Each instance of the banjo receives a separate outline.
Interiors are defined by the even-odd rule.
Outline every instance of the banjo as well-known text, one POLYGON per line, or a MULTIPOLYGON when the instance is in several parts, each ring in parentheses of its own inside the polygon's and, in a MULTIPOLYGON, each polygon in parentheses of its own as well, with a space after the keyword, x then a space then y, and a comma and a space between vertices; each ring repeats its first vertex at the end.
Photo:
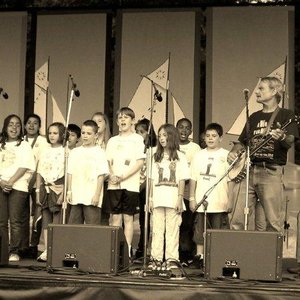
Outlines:
MULTIPOLYGON (((240 183, 246 176, 246 149, 244 148, 238 152, 239 159, 237 161, 229 172, 228 175, 229 179, 235 182, 236 183, 240 183)), ((271 140, 273 139, 272 134, 268 134, 264 136, 262 140, 255 148, 250 151, 250 158, 258 151, 263 147, 271 140)), ((299 118, 300 117, 296 116, 295 117, 290 119, 283 124, 280 129, 284 130, 286 128, 295 121, 298 125, 299 123, 299 118)))

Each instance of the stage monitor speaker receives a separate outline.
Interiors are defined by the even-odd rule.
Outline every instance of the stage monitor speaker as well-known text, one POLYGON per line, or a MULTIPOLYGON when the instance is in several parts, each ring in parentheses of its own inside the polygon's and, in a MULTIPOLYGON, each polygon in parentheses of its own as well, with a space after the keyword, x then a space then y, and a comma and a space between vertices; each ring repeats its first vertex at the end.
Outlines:
POLYGON ((8 239, 7 237, 1 234, 0 235, 0 266, 3 266, 8 265, 9 254, 9 250, 8 239))
POLYGON ((49 224, 48 229, 47 266, 47 267, 52 268, 70 267, 93 273, 117 273, 121 270, 127 268, 129 263, 128 248, 123 231, 121 227, 90 225, 53 224, 49 224))
POLYGON ((226 278, 234 278, 246 280, 281 281, 282 277, 282 256, 283 238, 281 234, 277 232, 240 231, 234 230, 207 230, 206 239, 205 275, 207 279, 226 278))

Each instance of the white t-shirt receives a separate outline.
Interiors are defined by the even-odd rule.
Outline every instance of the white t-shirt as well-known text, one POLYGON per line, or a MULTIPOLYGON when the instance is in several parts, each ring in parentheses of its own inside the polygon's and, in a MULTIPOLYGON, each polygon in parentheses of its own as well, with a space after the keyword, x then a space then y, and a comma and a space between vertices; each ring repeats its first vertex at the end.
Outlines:
MULTIPOLYGON (((105 153, 99 146, 89 147, 85 147, 81 146, 73 149, 70 153, 68 164, 68 174, 72 174, 72 182, 71 186, 72 196, 72 205, 81 204, 87 205, 91 205, 92 197, 94 196, 97 186, 97 180, 100 175, 105 175, 109 173, 108 165, 105 153)), ((99 199, 99 207, 103 206, 102 205, 103 197, 103 188, 102 188, 99 199)))
POLYGON ((50 147, 44 150, 41 154, 37 172, 38 173, 42 176, 46 184, 47 183, 52 183, 61 178, 64 176, 65 155, 65 151, 63 147, 59 146, 60 147, 50 147))
MULTIPOLYGON (((107 159, 112 169, 113 174, 117 176, 121 176, 127 172, 139 159, 145 159, 144 144, 142 136, 136 133, 133 133, 128 136, 122 136, 118 135, 113 137, 109 139, 106 149, 106 153, 107 159)), ((114 185, 109 182, 108 189, 124 189, 135 192, 139 192, 140 178, 140 172, 136 172, 136 173, 120 183, 121 184, 114 185)))
POLYGON ((151 158, 156 151, 156 146, 147 149, 146 158, 143 165, 142 169, 140 171, 140 185, 141 185, 146 181, 147 175, 147 164, 148 162, 149 171, 151 171, 151 167, 150 162, 151 164, 151 158), (149 162, 146 161, 149 160, 149 162))
POLYGON ((170 161, 165 155, 161 162, 155 162, 153 157, 152 167, 152 171, 150 177, 153 181, 152 180, 153 198, 153 207, 164 207, 175 208, 176 203, 178 199, 178 185, 180 180, 189 180, 190 176, 187 160, 184 154, 177 150, 179 160, 174 161, 170 161))
MULTIPOLYGON (((191 162, 195 154, 201 150, 200 146, 197 144, 193 142, 189 142, 188 144, 180 145, 180 151, 184 153, 186 157, 189 167, 190 167, 191 162)), ((184 194, 184 198, 187 199, 189 199, 189 186, 188 181, 185 186, 184 194)))
POLYGON ((201 149, 199 145, 195 143, 190 141, 188 144, 180 145, 179 144, 180 150, 180 151, 184 153, 186 157, 187 161, 190 167, 190 165, 192 160, 195 154, 201 150, 201 149))
POLYGON ((44 149, 51 147, 50 146, 50 145, 47 141, 46 137, 39 135, 36 139, 34 138, 27 138, 25 135, 25 139, 31 146, 37 163, 39 161, 41 153, 45 150, 44 149))
MULTIPOLYGON (((227 162, 228 150, 221 148, 216 151, 207 151, 207 149, 204 149, 198 152, 194 157, 191 164, 191 179, 196 181, 196 188, 195 199, 198 204, 201 201, 204 195, 225 173, 228 169, 229 166, 227 162)), ((206 200, 208 203, 207 212, 224 212, 228 210, 228 177, 225 177, 213 190, 209 195, 206 200)), ((197 211, 200 212, 204 212, 202 204, 197 211)))
POLYGON ((0 149, 0 178, 7 181, 14 175, 19 168, 25 168, 27 169, 26 173, 13 184, 12 188, 19 191, 28 192, 28 185, 33 172, 35 171, 35 161, 32 149, 28 142, 22 141, 20 145, 16 146, 19 142, 6 142, 5 149, 0 149))

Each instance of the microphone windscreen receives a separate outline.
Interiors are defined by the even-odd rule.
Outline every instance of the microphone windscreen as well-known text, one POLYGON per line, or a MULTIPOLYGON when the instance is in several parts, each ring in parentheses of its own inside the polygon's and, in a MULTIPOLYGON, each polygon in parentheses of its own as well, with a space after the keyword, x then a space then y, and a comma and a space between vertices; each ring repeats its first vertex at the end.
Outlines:
POLYGON ((80 91, 76 89, 75 91, 74 89, 74 93, 76 97, 79 97, 80 95, 80 91))

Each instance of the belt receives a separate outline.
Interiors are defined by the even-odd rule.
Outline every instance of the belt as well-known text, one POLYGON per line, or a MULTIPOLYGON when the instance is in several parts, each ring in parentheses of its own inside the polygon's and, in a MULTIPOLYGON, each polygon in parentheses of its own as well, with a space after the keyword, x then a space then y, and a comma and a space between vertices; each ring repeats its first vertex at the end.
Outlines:
POLYGON ((279 165, 267 163, 265 162, 253 162, 252 165, 265 168, 272 170, 276 170, 277 168, 275 167, 279 166, 279 165))

